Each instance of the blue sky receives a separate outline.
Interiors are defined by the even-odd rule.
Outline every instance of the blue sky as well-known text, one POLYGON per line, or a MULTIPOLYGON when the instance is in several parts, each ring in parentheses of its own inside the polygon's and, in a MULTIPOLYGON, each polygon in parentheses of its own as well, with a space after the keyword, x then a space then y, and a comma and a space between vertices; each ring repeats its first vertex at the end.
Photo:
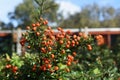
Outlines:
MULTIPOLYGON (((84 5, 96 3, 100 5, 101 6, 113 6, 115 8, 119 8, 120 6, 120 0, 56 0, 57 3, 61 5, 60 6, 59 12, 62 11, 63 11, 63 15, 66 16, 67 16, 69 12, 69 14, 74 14, 75 12, 79 12, 81 9, 81 7, 86 6, 84 5)), ((8 12, 13 12, 16 6, 20 3, 22 3, 23 0, 0 0, 0 21, 2 21, 6 23, 10 22, 9 21, 8 16, 7 17, 8 12)))
POLYGON ((84 6, 84 5, 96 3, 100 5, 100 6, 104 6, 108 5, 109 7, 109 5, 115 7, 116 8, 120 7, 120 0, 67 0, 70 1, 75 4, 79 6, 84 6))

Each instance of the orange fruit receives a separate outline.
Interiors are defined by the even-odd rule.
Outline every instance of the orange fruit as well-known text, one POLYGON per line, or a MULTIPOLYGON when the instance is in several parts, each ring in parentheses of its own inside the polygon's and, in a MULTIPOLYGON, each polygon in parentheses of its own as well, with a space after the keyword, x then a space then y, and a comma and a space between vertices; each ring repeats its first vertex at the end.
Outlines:
POLYGON ((18 68, 17 66, 13 66, 12 70, 14 74, 15 73, 17 73, 15 72, 19 69, 18 68))
POLYGON ((51 54, 51 58, 54 59, 55 57, 55 55, 53 54, 51 54))
POLYGON ((59 43, 62 44, 63 44, 63 40, 60 40, 59 43))
POLYGON ((41 21, 43 21, 43 18, 40 18, 41 21))
POLYGON ((48 21, 46 20, 42 23, 45 25, 49 24, 48 23, 48 21))
POLYGON ((33 27, 32 30, 35 31, 37 30, 37 27, 33 27))
POLYGON ((60 27, 58 27, 57 30, 60 31, 63 29, 60 27))
POLYGON ((71 62, 69 61, 67 61, 67 65, 70 66, 71 64, 71 62))
POLYGON ((46 53, 46 49, 42 47, 41 50, 41 52, 46 53))
POLYGON ((36 69, 37 68, 33 67, 32 70, 35 71, 36 69))
POLYGON ((79 32, 79 33, 80 38, 83 34, 82 32, 79 32))
POLYGON ((42 39, 43 41, 47 39, 45 35, 42 39))
POLYGON ((4 67, 8 69, 10 68, 13 67, 9 64, 4 67))
POLYGON ((72 56, 76 56, 76 52, 71 53, 74 55, 72 56))
POLYGON ((92 50, 92 46, 91 45, 87 45, 87 48, 90 52, 92 50))
POLYGON ((40 26, 40 23, 38 22, 37 21, 36 26, 40 26))
POLYGON ((66 44, 66 48, 69 48, 71 46, 68 44, 66 44))
POLYGON ((48 50, 49 51, 53 50, 52 49, 49 45, 48 50))
POLYGON ((68 40, 67 43, 68 44, 72 43, 68 40))
POLYGON ((75 44, 75 41, 73 39, 71 43, 74 44, 75 44))
POLYGON ((53 66, 50 64, 48 64, 47 67, 49 69, 53 66))
POLYGON ((40 34, 40 32, 36 32, 36 35, 39 36, 40 34))
POLYGON ((30 30, 30 26, 27 26, 26 29, 29 30, 30 30))
POLYGON ((33 23, 32 26, 33 27, 35 27, 37 25, 33 23))
POLYGON ((73 35, 73 38, 76 39, 78 37, 75 35, 73 35))
POLYGON ((55 66, 54 69, 55 70, 57 71, 59 68, 58 66, 55 66))
POLYGON ((63 49, 62 48, 61 54, 65 54, 65 50, 63 49))
POLYGON ((27 46, 28 49, 32 48, 30 47, 32 46, 27 46))
POLYGON ((46 28, 49 30, 51 30, 51 27, 49 26, 46 28))

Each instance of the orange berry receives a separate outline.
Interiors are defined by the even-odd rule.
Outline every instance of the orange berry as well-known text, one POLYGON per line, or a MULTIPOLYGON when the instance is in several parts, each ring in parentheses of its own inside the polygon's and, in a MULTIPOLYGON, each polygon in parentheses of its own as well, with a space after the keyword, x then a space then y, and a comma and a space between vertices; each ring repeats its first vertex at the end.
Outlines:
POLYGON ((44 71, 46 71, 46 66, 43 66, 42 69, 44 71))
POLYGON ((18 70, 18 67, 16 66, 13 67, 14 70, 18 70))
POLYGON ((60 27, 58 27, 57 30, 60 31, 63 29, 60 27))
POLYGON ((54 69, 55 70, 57 71, 59 68, 58 66, 55 66, 54 69))
POLYGON ((68 41, 67 40, 67 44, 70 44, 72 42, 68 41))
POLYGON ((72 33, 69 29, 68 31, 67 29, 66 34, 71 34, 72 33))
POLYGON ((75 44, 75 41, 73 39, 71 43, 74 44, 75 44))
POLYGON ((74 57, 72 55, 68 55, 67 57, 69 62, 70 60, 70 62, 74 60, 74 57))
POLYGON ((47 27, 48 30, 52 30, 51 29, 50 25, 49 27, 47 27))
POLYGON ((54 31, 52 30, 50 30, 51 34, 54 35, 54 31))
POLYGON ((50 64, 48 64, 47 67, 49 69, 53 66, 50 64))
POLYGON ((99 36, 94 37, 98 40, 99 38, 99 36))
POLYGON ((45 41, 40 42, 43 44, 41 45, 46 45, 48 43, 45 41))
POLYGON ((35 31, 37 30, 37 27, 33 27, 32 30, 35 31))
POLYGON ((36 35, 39 36, 40 34, 40 32, 36 32, 36 35))
POLYGON ((37 68, 33 67, 32 70, 35 71, 36 69, 37 68))
POLYGON ((76 56, 76 52, 71 53, 74 55, 72 56, 76 56))
POLYGON ((51 40, 49 40, 48 43, 49 45, 53 45, 53 41, 51 40))
POLYGON ((27 46, 28 49, 32 48, 30 47, 32 46, 27 46))
POLYGON ((73 35, 73 38, 76 39, 78 37, 75 35, 73 35))
POLYGON ((48 20, 45 20, 46 24, 48 24, 48 20))
POLYGON ((48 64, 50 62, 46 60, 45 63, 48 64))
POLYGON ((99 46, 104 44, 104 39, 102 35, 99 35, 95 37, 97 41, 97 45, 99 46))
POLYGON ((47 64, 51 61, 49 59, 45 59, 44 62, 46 64, 47 64))
POLYGON ((79 40, 75 39, 74 39, 75 42, 79 40))
POLYGON ((90 52, 92 50, 92 46, 91 45, 87 45, 87 48, 90 52))
POLYGON ((64 48, 61 52, 61 54, 65 54, 65 51, 64 48))
POLYGON ((29 30, 30 30, 30 26, 27 26, 26 29, 29 30))
POLYGON ((49 36, 51 40, 52 38, 52 40, 56 38, 55 37, 51 35, 49 36))
POLYGON ((56 57, 55 56, 54 54, 51 54, 51 57, 52 59, 56 57))
POLYGON ((37 21, 36 26, 40 26, 40 23, 38 22, 37 21))
POLYGON ((50 47, 48 47, 48 51, 51 51, 53 49, 50 47))
POLYGON ((43 21, 43 18, 40 18, 41 21, 43 21))
POLYGON ((80 37, 78 35, 77 38, 78 42, 80 39, 80 37))
POLYGON ((81 32, 80 31, 78 35, 81 36, 84 34, 81 32))
POLYGON ((88 38, 88 35, 84 34, 83 33, 83 38, 86 39, 88 38))
POLYGON ((69 62, 68 60, 67 65, 70 66, 71 64, 70 60, 69 62))
POLYGON ((63 44, 63 40, 60 40, 59 43, 62 44, 63 44))
POLYGON ((33 67, 37 67, 34 63, 33 67))
POLYGON ((76 46, 74 45, 76 44, 71 44, 72 47, 76 46))
POLYGON ((17 66, 13 66, 12 70, 14 74, 15 73, 17 73, 15 72, 19 69, 18 68, 17 66))
POLYGON ((79 45, 79 42, 77 41, 74 43, 77 45, 79 45))
POLYGON ((61 78, 57 79, 60 80, 64 80, 61 78))
POLYGON ((13 67, 9 64, 4 67, 8 69, 10 68, 13 67))
POLYGON ((41 52, 46 53, 46 49, 42 47, 41 50, 41 52))
POLYGON ((48 23, 48 21, 46 20, 42 23, 45 25, 49 24, 48 23))
POLYGON ((68 44, 66 44, 66 48, 69 48, 71 46, 68 44))
POLYGON ((66 35, 66 39, 70 39, 70 36, 68 35, 66 35))
POLYGON ((43 41, 47 39, 45 35, 42 39, 43 41))
POLYGON ((33 27, 35 27, 37 25, 33 23, 32 26, 33 27))

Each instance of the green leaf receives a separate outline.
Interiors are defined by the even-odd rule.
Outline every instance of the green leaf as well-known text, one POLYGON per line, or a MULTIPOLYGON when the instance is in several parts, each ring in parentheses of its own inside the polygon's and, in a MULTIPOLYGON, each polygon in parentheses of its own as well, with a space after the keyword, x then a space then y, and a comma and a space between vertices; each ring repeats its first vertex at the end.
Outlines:
POLYGON ((67 49, 66 52, 71 52, 71 50, 69 49, 67 49))
POLYGON ((99 74, 100 72, 101 71, 97 68, 96 67, 93 71, 94 74, 99 74))
POLYGON ((64 69, 68 67, 67 66, 61 63, 58 63, 58 67, 59 65, 60 69, 64 69))

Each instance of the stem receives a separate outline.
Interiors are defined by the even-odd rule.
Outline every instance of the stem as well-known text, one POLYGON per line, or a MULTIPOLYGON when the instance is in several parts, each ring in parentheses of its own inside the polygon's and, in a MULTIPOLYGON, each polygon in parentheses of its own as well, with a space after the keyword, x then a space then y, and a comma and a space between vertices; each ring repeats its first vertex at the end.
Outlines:
POLYGON ((44 8, 44 4, 46 1, 47 0, 43 0, 40 2, 37 0, 35 0, 35 1, 40 8, 39 18, 40 17, 41 17, 44 11, 43 12, 44 8))

